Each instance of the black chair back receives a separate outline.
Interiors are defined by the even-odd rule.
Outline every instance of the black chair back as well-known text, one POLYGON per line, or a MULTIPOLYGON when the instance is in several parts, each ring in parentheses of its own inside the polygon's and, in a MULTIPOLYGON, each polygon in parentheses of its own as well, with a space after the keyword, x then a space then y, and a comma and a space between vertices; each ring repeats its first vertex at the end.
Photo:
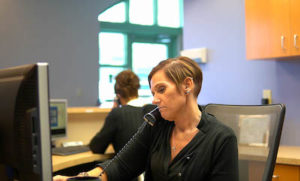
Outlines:
POLYGON ((276 161, 277 154, 280 141, 282 128, 285 114, 285 105, 281 104, 263 105, 233 105, 209 104, 204 107, 204 111, 215 116, 219 121, 232 128, 236 135, 238 141, 239 163, 239 181, 271 181, 276 161))

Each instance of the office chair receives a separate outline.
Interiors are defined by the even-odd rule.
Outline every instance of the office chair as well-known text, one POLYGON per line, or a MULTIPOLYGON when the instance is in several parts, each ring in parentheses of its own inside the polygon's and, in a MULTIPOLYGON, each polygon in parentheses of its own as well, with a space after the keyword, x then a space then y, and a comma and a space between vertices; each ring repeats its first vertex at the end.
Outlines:
POLYGON ((204 107, 204 111, 215 116, 219 121, 232 128, 237 137, 239 157, 239 181, 271 181, 276 161, 277 155, 285 113, 285 105, 281 104, 265 105, 233 105, 209 104, 204 107))

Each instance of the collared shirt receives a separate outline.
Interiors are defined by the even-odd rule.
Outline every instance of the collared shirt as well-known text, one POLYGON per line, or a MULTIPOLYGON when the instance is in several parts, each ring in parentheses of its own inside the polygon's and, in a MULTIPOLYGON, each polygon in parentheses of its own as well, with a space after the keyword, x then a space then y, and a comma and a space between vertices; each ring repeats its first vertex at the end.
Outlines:
POLYGON ((127 101, 127 105, 133 106, 136 107, 141 107, 145 105, 145 100, 144 100, 140 98, 135 98, 137 99, 133 99, 128 102, 127 101))

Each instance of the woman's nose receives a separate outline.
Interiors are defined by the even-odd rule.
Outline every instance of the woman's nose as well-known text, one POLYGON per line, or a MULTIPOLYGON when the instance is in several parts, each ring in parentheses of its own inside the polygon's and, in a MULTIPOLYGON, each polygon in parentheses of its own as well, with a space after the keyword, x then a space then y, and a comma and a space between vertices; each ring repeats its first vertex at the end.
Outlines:
POLYGON ((158 104, 160 101, 157 97, 153 97, 152 104, 158 104))

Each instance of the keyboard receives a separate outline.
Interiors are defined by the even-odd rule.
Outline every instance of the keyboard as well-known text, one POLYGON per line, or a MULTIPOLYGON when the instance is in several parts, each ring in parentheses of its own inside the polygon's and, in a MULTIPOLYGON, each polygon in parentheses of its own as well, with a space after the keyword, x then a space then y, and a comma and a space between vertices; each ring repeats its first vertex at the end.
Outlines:
POLYGON ((85 152, 90 151, 90 150, 89 146, 85 145, 80 145, 82 146, 74 146, 64 147, 60 147, 52 148, 52 154, 55 155, 69 155, 85 152))

